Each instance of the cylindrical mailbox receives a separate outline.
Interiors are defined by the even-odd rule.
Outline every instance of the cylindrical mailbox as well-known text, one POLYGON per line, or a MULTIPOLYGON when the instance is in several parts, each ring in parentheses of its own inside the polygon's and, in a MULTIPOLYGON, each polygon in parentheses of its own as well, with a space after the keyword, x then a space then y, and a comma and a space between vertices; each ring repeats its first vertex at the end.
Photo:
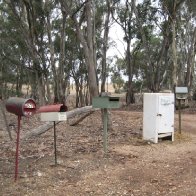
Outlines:
POLYGON ((64 104, 52 104, 54 105, 49 105, 41 106, 37 111, 37 113, 40 113, 40 117, 41 121, 53 121, 54 125, 54 147, 55 161, 55 165, 57 165, 57 161, 56 138, 56 121, 65 121, 67 120, 67 116, 66 112, 68 109, 66 105, 64 104))
POLYGON ((68 109, 66 105, 62 104, 55 104, 51 105, 48 105, 42 106, 36 111, 39 113, 54 112, 66 112, 68 109))
POLYGON ((29 117, 36 113, 36 104, 34 100, 32 99, 27 99, 15 97, 12 97, 8 99, 6 103, 6 107, 7 111, 14 114, 18 116, 18 127, 16 143, 16 151, 15 168, 15 181, 17 180, 18 176, 18 172, 19 154, 19 149, 20 131, 20 126, 21 116, 29 117))
POLYGON ((54 104, 56 105, 51 105, 41 106, 37 111, 37 113, 40 113, 41 121, 65 121, 67 120, 67 116, 66 112, 68 109, 66 105, 64 104, 54 104))
POLYGON ((12 97, 8 99, 6 103, 6 107, 7 111, 14 114, 18 116, 22 116, 29 117, 33 115, 35 112, 36 114, 36 104, 34 100, 32 99, 27 99, 15 97, 12 97))

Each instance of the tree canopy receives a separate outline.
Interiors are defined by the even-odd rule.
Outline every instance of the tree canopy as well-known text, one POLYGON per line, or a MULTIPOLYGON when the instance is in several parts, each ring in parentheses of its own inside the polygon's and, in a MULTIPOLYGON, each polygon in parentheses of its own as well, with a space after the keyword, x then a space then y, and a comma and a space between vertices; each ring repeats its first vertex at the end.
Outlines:
POLYGON ((71 84, 70 80, 75 83, 76 97, 76 107, 87 105, 91 102, 91 98, 107 90, 106 86, 106 82, 109 76, 114 85, 119 91, 124 88, 127 93, 127 104, 134 103, 134 93, 141 91, 158 92, 164 89, 169 89, 173 91, 174 86, 187 86, 190 92, 195 91, 196 85, 196 2, 192 0, 145 0, 141 1, 133 0, 61 0, 57 1, 41 0, 18 0, 14 1, 10 0, 0 0, 0 7, 0 94, 3 99, 13 95, 20 96, 30 96, 36 98, 40 104, 50 103, 54 101, 60 102, 65 101, 70 92, 71 84), (124 44, 125 51, 120 51, 122 55, 110 57, 107 54, 109 48, 115 49, 115 37, 111 37, 114 26, 118 28, 123 32, 120 38, 124 44), (25 92, 23 89, 24 85, 26 88, 25 92))

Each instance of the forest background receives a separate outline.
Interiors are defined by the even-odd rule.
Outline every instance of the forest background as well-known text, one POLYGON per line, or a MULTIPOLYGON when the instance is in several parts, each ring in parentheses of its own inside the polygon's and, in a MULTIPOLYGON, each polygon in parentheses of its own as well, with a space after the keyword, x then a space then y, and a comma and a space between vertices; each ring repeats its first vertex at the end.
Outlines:
POLYGON ((189 95, 196 99, 196 60, 195 56, 196 52, 196 1, 192 0, 145 0, 141 1, 133 0, 30 0, 0 0, 0 95, 3 100, 11 96, 18 96, 33 97, 42 105, 49 103, 65 101, 68 96, 72 87, 72 83, 74 83, 76 94, 76 108, 91 104, 91 98, 107 91, 108 78, 110 79, 117 93, 122 92, 126 92, 126 100, 127 104, 134 103, 134 94, 145 92, 157 92, 167 89, 173 91, 175 86, 187 86, 189 90, 189 95), (121 51, 113 38, 113 26, 119 28, 121 33, 119 39, 123 41, 125 51, 121 51), (120 52, 121 55, 111 54, 115 50, 120 52))

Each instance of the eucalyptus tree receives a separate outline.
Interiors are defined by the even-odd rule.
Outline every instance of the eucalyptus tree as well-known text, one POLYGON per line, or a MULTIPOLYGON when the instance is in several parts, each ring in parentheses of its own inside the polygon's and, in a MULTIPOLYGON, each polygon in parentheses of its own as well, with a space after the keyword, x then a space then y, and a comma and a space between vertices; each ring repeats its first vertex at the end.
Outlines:
POLYGON ((172 71, 172 85, 173 87, 177 85, 178 85, 177 76, 178 65, 177 52, 177 45, 176 41, 177 29, 177 24, 178 20, 177 15, 178 11, 180 11, 182 4, 186 1, 182 0, 171 0, 173 1, 165 0, 160 0, 161 6, 162 6, 162 10, 166 13, 167 17, 167 22, 170 28, 171 35, 171 39, 169 44, 171 49, 172 71))
MULTIPOLYGON (((102 16, 97 8, 98 7, 104 7, 97 1, 50 1, 49 0, 41 1, 17 0, 18 1, 5 0, 5 2, 9 7, 9 12, 11 9, 11 12, 7 14, 15 21, 16 30, 21 36, 26 53, 25 54, 27 58, 22 57, 25 61, 22 67, 31 70, 31 83, 33 94, 38 95, 40 100, 40 104, 45 103, 45 97, 50 95, 50 81, 53 85, 54 93, 54 97, 58 100, 62 97, 64 97, 66 88, 72 67, 73 53, 78 53, 77 49, 71 46, 74 36, 77 36, 77 42, 79 39, 80 44, 79 48, 83 50, 86 66, 87 64, 88 82, 91 96, 95 96, 98 95, 98 83, 96 69, 97 56, 96 55, 98 37, 96 37, 97 27, 102 29, 102 16)), ((106 30, 102 50, 104 54, 102 55, 104 58, 107 48, 108 30, 106 30)), ((101 63, 104 64, 105 58, 101 63)), ((105 27, 109 25, 106 23, 105 27)), ((22 45, 18 44, 21 47, 22 49, 22 45)))
POLYGON ((102 60, 101 65, 102 63, 101 76, 102 80, 101 81, 101 92, 105 92, 106 91, 105 87, 107 75, 108 75, 107 70, 107 60, 106 55, 109 45, 108 47, 110 25, 111 21, 111 14, 113 5, 114 5, 112 1, 110 0, 106 0, 105 3, 106 4, 105 6, 103 2, 103 5, 105 9, 105 14, 103 16, 105 17, 104 22, 104 26, 102 44, 102 60))
MULTIPOLYGON (((187 2, 182 0, 176 1, 160 1, 161 9, 153 7, 150 0, 145 0, 141 3, 136 4, 136 0, 132 0, 131 3, 135 17, 137 30, 137 39, 141 41, 141 47, 146 53, 146 57, 142 60, 146 62, 146 74, 145 74, 148 87, 151 91, 158 91, 166 85, 167 87, 172 88, 180 82, 180 73, 183 73, 179 66, 181 62, 179 56, 180 58, 179 52, 180 50, 179 43, 182 43, 182 39, 179 38, 179 33, 184 28, 180 22, 183 7, 187 7, 187 2), (169 50, 171 55, 168 55, 169 50)), ((194 43, 194 27, 193 32, 188 33, 186 30, 186 34, 190 37, 194 43)), ((186 75, 190 75, 190 69, 188 65, 191 63, 186 62, 185 64, 187 68, 186 75)), ((194 44, 188 46, 189 50, 194 51, 194 44)), ((191 59, 193 59, 194 54, 192 51, 191 59)), ((191 25, 189 21, 187 24, 191 25)), ((189 56, 187 52, 186 57, 189 56)), ((192 25, 195 23, 193 21, 192 25)), ((187 43, 190 44, 191 42, 187 43)))
POLYGON ((172 82, 172 86, 176 86, 177 84, 177 62, 176 45, 176 15, 177 9, 178 9, 180 5, 183 1, 177 0, 169 1, 165 0, 167 1, 163 1, 163 8, 168 14, 169 18, 169 22, 171 26, 172 38, 172 56, 173 65, 172 82))
POLYGON ((163 81, 164 81, 164 73, 167 69, 167 66, 164 67, 163 60, 163 56, 167 57, 167 53, 168 49, 167 47, 168 37, 168 30, 167 25, 165 29, 164 27, 164 31, 161 35, 159 27, 162 26, 159 24, 161 20, 159 20, 161 14, 157 14, 158 11, 156 7, 153 6, 151 1, 149 0, 144 0, 143 3, 140 3, 136 5, 136 1, 134 0, 132 2, 132 4, 137 23, 139 37, 138 37, 141 41, 142 48, 144 49, 146 53, 146 57, 144 61, 146 60, 146 68, 147 72, 146 77, 148 78, 147 80, 148 88, 153 92, 159 91, 161 89, 163 81))
POLYGON ((77 58, 74 60, 72 62, 73 69, 71 71, 71 75, 75 82, 76 94, 76 107, 81 107, 85 106, 86 102, 88 105, 88 99, 86 100, 87 95, 88 97, 87 85, 88 87, 87 76, 87 72, 83 56, 83 54, 81 54, 81 58, 77 58))
POLYGON ((76 34, 83 48, 85 57, 85 62, 87 66, 88 75, 88 79, 90 94, 92 97, 98 95, 98 83, 96 74, 96 70, 95 41, 94 23, 93 12, 93 2, 92 0, 82 1, 74 1, 70 0, 68 1, 60 0, 61 5, 62 7, 63 13, 67 15, 72 19, 75 29, 76 34))
POLYGON ((67 34, 69 37, 67 41, 66 48, 67 53, 66 56, 69 62, 70 76, 74 81, 75 83, 76 99, 75 106, 77 107, 81 107, 89 104, 89 99, 88 82, 88 78, 87 67, 85 63, 84 53, 82 49, 82 47, 77 37, 76 35, 75 37, 75 29, 73 28, 69 28, 67 34))
POLYGON ((196 56, 196 27, 193 28, 195 29, 191 32, 190 33, 191 36, 190 41, 190 45, 187 52, 187 63, 186 61, 187 66, 185 78, 185 82, 184 83, 189 89, 193 87, 193 82, 195 78, 196 80, 196 64, 195 60, 196 56))
MULTIPOLYGON (((13 21, 13 27, 15 28, 16 32, 20 37, 20 40, 15 40, 17 43, 17 48, 20 53, 22 49, 24 55, 21 58, 23 62, 22 68, 26 68, 32 72, 29 74, 31 82, 33 96, 37 96, 38 95, 42 104, 45 96, 45 90, 43 82, 43 71, 45 67, 47 72, 46 57, 44 51, 45 50, 44 41, 44 19, 43 15, 42 2, 26 1, 11 1, 7 0, 5 2, 7 6, 7 14, 9 19, 13 21)), ((9 46, 13 48, 13 45, 9 46)))
POLYGON ((191 88, 192 78, 194 73, 195 39, 195 5, 196 7, 195 1, 174 0, 170 1, 166 0, 160 0, 160 6, 163 15, 165 19, 163 22, 168 31, 167 35, 168 39, 167 44, 167 51, 171 51, 171 55, 168 55, 169 63, 171 62, 171 68, 172 72, 171 76, 172 82, 171 81, 172 86, 179 85, 185 85, 191 88))
POLYGON ((126 0, 119 4, 117 4, 116 13, 113 13, 113 17, 118 24, 120 25, 123 30, 124 34, 124 40, 126 44, 126 56, 125 60, 127 67, 128 82, 127 89, 127 104, 134 103, 134 94, 133 79, 137 72, 138 67, 136 67, 135 59, 137 54, 139 50, 144 50, 146 53, 146 58, 142 60, 146 63, 146 71, 147 71, 146 75, 148 84, 148 88, 152 91, 157 91, 156 83, 156 79, 155 62, 152 58, 152 54, 150 48, 150 44, 153 43, 153 39, 155 36, 155 25, 156 15, 156 11, 151 4, 151 0, 146 0, 139 3, 134 0, 126 0))
POLYGON ((25 48, 25 56, 22 57, 23 61, 23 68, 27 68, 28 72, 25 73, 29 75, 32 90, 32 94, 39 97, 40 104, 44 104, 47 99, 50 103, 50 95, 51 93, 50 84, 52 84, 54 90, 54 94, 55 100, 61 101, 59 100, 63 97, 65 97, 65 93, 68 82, 70 70, 68 66, 69 62, 66 58, 67 51, 66 51, 66 44, 67 40, 66 30, 70 28, 70 23, 67 23, 67 16, 64 14, 62 14, 62 10, 58 3, 51 1, 37 1, 21 0, 15 1, 5 0, 5 4, 8 5, 8 10, 7 14, 14 22, 14 26, 22 41, 22 43, 18 41, 18 48, 25 48))
POLYGON ((117 57, 119 56, 114 56, 115 61, 113 66, 110 71, 112 72, 111 76, 111 80, 116 93, 120 93, 120 92, 125 89, 122 88, 125 88, 125 84, 124 80, 122 76, 125 75, 126 75, 126 66, 125 62, 126 63, 124 59, 122 58, 117 57))
POLYGON ((133 74, 133 65, 131 59, 131 42, 133 39, 135 35, 135 29, 134 27, 135 23, 135 19, 133 15, 133 8, 130 4, 129 0, 126 0, 124 4, 120 2, 117 2, 116 4, 116 8, 113 10, 112 15, 114 20, 119 24, 122 29, 124 33, 124 40, 126 43, 126 57, 125 59, 127 67, 128 82, 127 97, 127 104, 133 103, 134 101, 134 96, 132 84, 133 74))
MULTIPOLYGON (((181 55, 179 55, 179 59, 180 67, 182 67, 182 69, 184 69, 184 75, 179 74, 180 83, 183 85, 186 85, 190 90, 193 86, 193 82, 196 76, 195 70, 196 66, 195 58, 196 54, 196 5, 195 1, 192 2, 190 1, 184 3, 184 7, 183 5, 181 11, 178 15, 179 21, 179 25, 177 26, 181 26, 178 33, 178 43, 179 51, 181 55)), ((183 73, 183 72, 178 71, 180 72, 178 73, 183 73)))
POLYGON ((68 93, 66 91, 69 81, 70 71, 71 67, 69 66, 70 62, 69 58, 71 58, 70 55, 73 56, 70 52, 70 29, 72 28, 72 24, 69 21, 66 14, 65 15, 61 7, 58 3, 52 2, 48 0, 46 0, 44 6, 45 15, 46 19, 45 20, 46 36, 47 44, 49 51, 48 58, 49 56, 48 64, 52 71, 54 96, 55 102, 64 102, 68 93))
POLYGON ((27 56, 26 53, 26 49, 24 41, 20 34, 18 30, 18 26, 16 25, 15 21, 12 16, 12 13, 5 2, 1 2, 0 5, 0 20, 1 24, 0 31, 0 57, 1 77, 0 75, 1 84, 0 82, 1 88, 1 96, 5 98, 6 97, 12 94, 7 93, 11 91, 12 91, 19 96, 21 95, 22 85, 25 80, 27 80, 26 74, 26 70, 25 70, 23 65, 25 60, 27 56), (9 82, 9 86, 8 88, 8 84, 9 82))

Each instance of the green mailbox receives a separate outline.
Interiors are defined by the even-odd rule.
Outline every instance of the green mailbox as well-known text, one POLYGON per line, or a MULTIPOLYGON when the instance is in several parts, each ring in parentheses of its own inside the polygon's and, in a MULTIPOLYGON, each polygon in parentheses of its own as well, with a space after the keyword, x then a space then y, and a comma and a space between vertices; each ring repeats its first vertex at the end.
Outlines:
POLYGON ((188 98, 188 87, 175 87, 175 92, 176 98, 178 102, 179 119, 179 132, 181 135, 181 108, 182 104, 181 101, 183 101, 185 106, 185 100, 188 98))
POLYGON ((95 108, 99 108, 103 109, 104 116, 104 120, 103 129, 104 129, 103 136, 103 142, 104 152, 106 155, 107 151, 107 138, 108 132, 107 128, 108 124, 108 109, 117 108, 121 107, 120 106, 119 99, 119 97, 109 96, 101 96, 99 97, 94 97, 92 100, 92 106, 95 108))
POLYGON ((100 108, 104 109, 105 108, 109 109, 112 108, 119 108, 120 106, 119 101, 119 97, 105 96, 101 97, 94 97, 92 101, 92 104, 94 108, 100 108))

